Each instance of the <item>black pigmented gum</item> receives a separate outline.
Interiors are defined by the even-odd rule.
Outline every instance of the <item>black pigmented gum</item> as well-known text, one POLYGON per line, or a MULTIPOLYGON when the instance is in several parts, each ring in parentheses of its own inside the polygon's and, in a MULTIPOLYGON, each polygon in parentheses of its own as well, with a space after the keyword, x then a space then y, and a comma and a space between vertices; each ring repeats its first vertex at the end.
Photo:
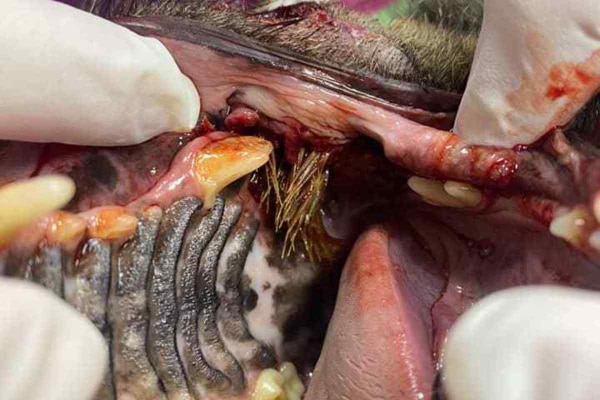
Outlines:
POLYGON ((230 231, 238 219, 241 211, 240 205, 236 203, 227 201, 221 223, 213 238, 202 255, 199 266, 197 285, 197 290, 199 298, 199 316, 198 323, 201 345, 206 354, 212 354, 206 358, 219 366, 213 364, 213 367, 218 368, 230 379, 233 392, 241 392, 245 386, 245 382, 243 372, 238 362, 226 348, 220 336, 217 324, 216 312, 218 305, 218 299, 215 287, 217 276, 218 261, 230 231))
POLYGON ((244 312, 248 313, 254 309, 257 305, 258 301, 258 294, 250 286, 251 281, 247 275, 243 273, 241 280, 242 304, 244 312))
POLYGON ((230 381, 223 373, 211 367, 206 361, 202 353, 198 337, 198 321, 199 299, 196 289, 196 279, 198 271, 198 266, 201 255, 207 245, 217 230, 223 214, 224 200, 219 196, 208 214, 204 215, 198 212, 193 216, 187 231, 177 270, 177 299, 179 316, 177 326, 177 344, 191 389, 197 397, 201 397, 201 393, 205 388, 224 392, 230 385, 230 381))
POLYGON ((157 375, 148 358, 146 347, 149 313, 147 307, 147 298, 146 293, 148 274, 161 217, 161 211, 156 207, 146 212, 138 223, 137 234, 120 248, 117 252, 114 263, 115 272, 111 292, 111 302, 109 312, 109 318, 113 331, 112 350, 115 388, 118 396, 140 400, 165 400, 166 397, 161 388, 157 375))
POLYGON ((245 368, 257 367, 262 368, 272 367, 276 362, 274 354, 266 347, 254 339, 250 333, 246 322, 243 316, 243 297, 241 289, 242 272, 259 227, 259 221, 252 216, 244 215, 240 220, 234 231, 230 234, 226 244, 227 258, 221 260, 218 279, 221 289, 218 294, 220 303, 217 313, 217 318, 220 330, 224 339, 239 344, 233 348, 244 348, 238 354, 234 354, 245 368))
POLYGON ((32 258, 29 264, 32 282, 33 281, 47 288, 53 292, 62 299, 63 295, 62 258, 62 253, 60 248, 56 246, 46 246, 42 245, 38 250, 37 254, 32 258))
POLYGON ((200 200, 189 197, 176 202, 167 209, 159 230, 154 256, 151 266, 149 292, 150 325, 148 335, 148 344, 150 359, 156 370, 167 392, 167 396, 179 399, 191 399, 187 386, 184 371, 176 349, 175 337, 177 318, 177 311, 175 285, 175 270, 184 233, 191 216, 200 205, 200 200))
MULTIPOLYGON (((111 245, 105 241, 97 239, 89 239, 81 249, 76 266, 76 274, 65 278, 66 282, 64 291, 65 299, 92 322, 103 335, 109 347, 111 340, 110 329, 107 319, 107 305, 110 281, 111 245)), ((96 395, 96 399, 114 399, 115 395, 111 369, 110 366, 96 395)))

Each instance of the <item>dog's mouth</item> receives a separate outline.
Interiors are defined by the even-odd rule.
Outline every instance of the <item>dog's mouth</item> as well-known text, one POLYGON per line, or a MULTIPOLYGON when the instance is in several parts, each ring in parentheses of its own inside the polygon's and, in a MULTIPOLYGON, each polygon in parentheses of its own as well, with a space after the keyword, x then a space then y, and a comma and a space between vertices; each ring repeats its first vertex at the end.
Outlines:
POLYGON ((2 255, 2 272, 45 285, 89 317, 104 334, 111 350, 110 368, 98 396, 102 398, 268 398, 272 390, 290 398, 314 399, 428 399, 442 394, 437 374, 443 366, 442 344, 455 319, 486 294, 511 286, 546 283, 600 289, 598 209, 597 126, 585 109, 567 128, 555 129, 534 145, 510 149, 465 144, 448 131, 460 96, 381 80, 313 66, 300 59, 245 44, 241 46, 221 31, 201 29, 188 20, 160 17, 120 19, 121 24, 162 41, 200 91, 204 115, 194 131, 187 134, 166 133, 142 145, 122 148, 87 148, 53 144, 1 143, 0 184, 26 177, 54 173, 67 174, 77 182, 77 195, 64 211, 52 214, 19 234, 2 255))

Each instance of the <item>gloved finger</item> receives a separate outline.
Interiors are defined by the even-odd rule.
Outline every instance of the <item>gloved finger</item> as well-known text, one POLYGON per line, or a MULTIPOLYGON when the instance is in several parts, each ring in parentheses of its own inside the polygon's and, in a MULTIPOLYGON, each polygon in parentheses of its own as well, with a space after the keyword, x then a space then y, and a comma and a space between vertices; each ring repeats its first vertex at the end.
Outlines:
POLYGON ((486 297, 459 318, 450 333, 444 349, 443 384, 449 400, 549 400, 569 399, 578 400, 593 398, 600 390, 600 322, 596 316, 600 314, 600 295, 591 291, 553 286, 530 286, 501 291, 486 297))
POLYGON ((190 131, 199 118, 200 102, 198 93, 190 79, 183 75, 167 49, 156 39, 142 37, 114 23, 64 4, 49 0, 3 0, 0 4, 2 19, 0 26, 0 51, 2 58, 0 69, 0 100, 0 138, 14 140, 41 142, 58 142, 87 145, 124 145, 140 143, 166 131, 190 131))
POLYGON ((19 229, 27 226, 39 218, 66 205, 73 197, 75 193, 75 184, 69 177, 57 175, 46 175, 36 177, 23 181, 14 182, 0 187, 0 247, 8 243, 19 229))
POLYGON ((600 84, 600 25, 596 22, 600 11, 600 2, 593 0, 570 1, 566 0, 541 1, 507 0, 486 0, 483 24, 467 87, 458 112, 454 130, 462 139, 474 143, 510 147, 532 143, 554 128, 566 125, 575 114, 596 92, 600 84))
POLYGON ((0 398, 4 400, 84 400, 92 398, 102 379, 108 362, 108 352, 106 344, 100 332, 90 322, 47 289, 21 280, 2 278, 0 282, 0 398))

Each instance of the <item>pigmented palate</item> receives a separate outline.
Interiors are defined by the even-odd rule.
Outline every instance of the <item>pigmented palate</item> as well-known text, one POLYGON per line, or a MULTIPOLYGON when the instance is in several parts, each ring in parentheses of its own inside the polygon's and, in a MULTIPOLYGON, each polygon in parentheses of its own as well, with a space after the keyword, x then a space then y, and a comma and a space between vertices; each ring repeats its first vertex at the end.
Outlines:
POLYGON ((85 5, 138 33, 156 37, 170 50, 182 71, 194 81, 202 97, 203 115, 195 131, 183 134, 167 133, 144 144, 118 150, 52 145, 0 144, 0 153, 13 149, 32 158, 18 166, 8 160, 0 176, 1 183, 31 175, 61 172, 75 179, 79 193, 63 213, 41 221, 3 250, 0 272, 43 285, 87 316, 104 335, 110 348, 110 366, 97 399, 264 399, 270 390, 280 390, 278 400, 303 398, 311 400, 436 399, 443 394, 441 346, 455 319, 485 294, 516 285, 550 283, 600 290, 599 168, 594 101, 570 125, 552 131, 538 143, 511 149, 464 144, 450 129, 476 36, 439 30, 418 33, 429 40, 415 40, 412 21, 385 29, 334 5, 301 4, 264 13, 250 13, 236 3, 166 1, 102 2, 85 5), (303 382, 290 375, 289 360, 294 363, 303 382), (449 61, 438 65, 442 52, 449 61), (440 36, 450 44, 433 43, 440 36))

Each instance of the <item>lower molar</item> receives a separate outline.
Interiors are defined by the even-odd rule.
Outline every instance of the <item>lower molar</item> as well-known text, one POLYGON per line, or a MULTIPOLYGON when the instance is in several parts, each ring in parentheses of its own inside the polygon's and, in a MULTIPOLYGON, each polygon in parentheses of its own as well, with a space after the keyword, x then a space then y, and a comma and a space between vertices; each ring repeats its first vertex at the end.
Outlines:
POLYGON ((304 386, 301 381, 294 365, 289 362, 285 362, 276 369, 271 368, 263 370, 258 377, 252 397, 253 400, 300 400, 305 390, 304 386))

